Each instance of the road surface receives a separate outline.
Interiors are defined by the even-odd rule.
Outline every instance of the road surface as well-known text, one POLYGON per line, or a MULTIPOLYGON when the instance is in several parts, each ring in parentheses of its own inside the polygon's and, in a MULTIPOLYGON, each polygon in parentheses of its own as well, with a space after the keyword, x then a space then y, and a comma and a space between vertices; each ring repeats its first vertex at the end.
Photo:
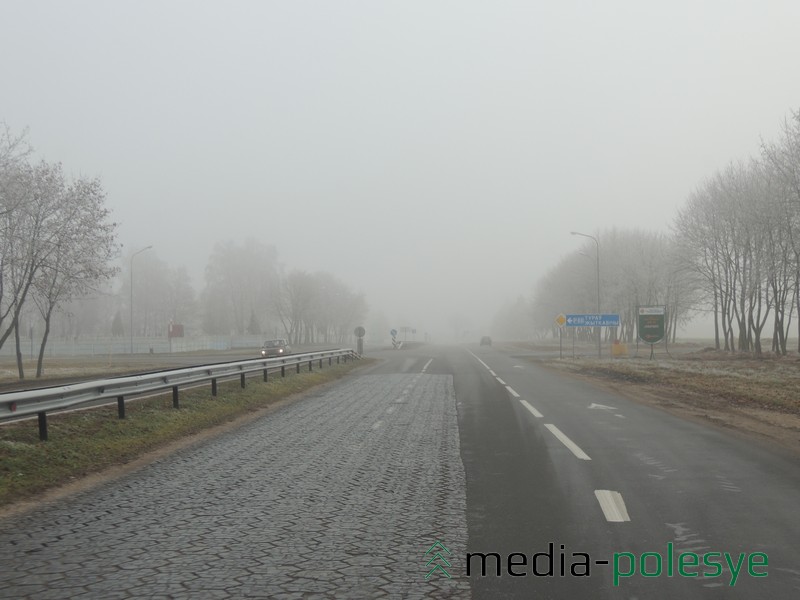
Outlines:
POLYGON ((800 596, 800 509, 800 468, 795 460, 729 433, 685 421, 538 367, 520 357, 476 345, 468 347, 423 347, 378 353, 382 361, 234 431, 187 449, 122 478, 22 516, 0 521, 0 596, 11 598, 622 598, 790 598, 800 596))

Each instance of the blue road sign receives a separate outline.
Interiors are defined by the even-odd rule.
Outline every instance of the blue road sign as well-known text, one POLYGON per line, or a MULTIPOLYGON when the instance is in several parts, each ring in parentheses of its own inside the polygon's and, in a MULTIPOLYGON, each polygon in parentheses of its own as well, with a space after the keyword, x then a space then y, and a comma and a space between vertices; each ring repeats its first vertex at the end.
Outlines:
POLYGON ((618 327, 620 324, 620 318, 618 314, 566 314, 566 327, 618 327))

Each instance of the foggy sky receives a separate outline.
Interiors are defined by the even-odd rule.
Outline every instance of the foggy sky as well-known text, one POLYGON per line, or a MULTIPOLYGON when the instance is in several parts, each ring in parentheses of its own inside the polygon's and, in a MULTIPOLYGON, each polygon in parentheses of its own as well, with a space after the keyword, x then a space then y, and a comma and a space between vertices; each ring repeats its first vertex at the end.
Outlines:
POLYGON ((62 162, 67 173, 101 177, 125 248, 150 246, 172 266, 187 266, 200 290, 206 260, 215 242, 253 237, 277 247, 281 262, 289 268, 327 270, 365 294, 372 310, 385 313, 393 326, 407 325, 435 333, 446 332, 451 314, 465 315, 476 332, 486 329, 498 306, 530 292, 537 279, 584 240, 569 236, 570 229, 591 233, 614 226, 666 230, 690 191, 725 163, 757 154, 760 139, 774 139, 784 116, 800 107, 800 3, 795 1, 551 2, 296 2, 0 1, 0 119, 18 133, 28 126, 37 157, 62 162))

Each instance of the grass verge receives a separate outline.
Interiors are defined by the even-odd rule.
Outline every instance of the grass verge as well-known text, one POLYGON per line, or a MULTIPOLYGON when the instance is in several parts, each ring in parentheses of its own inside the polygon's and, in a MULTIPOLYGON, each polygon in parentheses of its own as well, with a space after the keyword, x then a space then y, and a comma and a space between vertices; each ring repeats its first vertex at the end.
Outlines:
POLYGON ((363 359, 311 372, 292 373, 287 370, 287 378, 273 377, 266 384, 258 378, 248 379, 246 388, 242 390, 238 380, 219 383, 217 397, 211 397, 210 386, 180 391, 180 409, 173 409, 171 393, 126 403, 126 419, 118 420, 116 404, 87 410, 48 416, 49 442, 39 442, 36 420, 23 421, 0 426, 0 508, 21 500, 31 499, 45 491, 115 465, 121 465, 178 439, 198 433, 246 414, 258 411, 290 396, 339 378, 371 359, 363 359))
POLYGON ((745 361, 732 359, 728 361, 693 361, 689 360, 651 361, 632 360, 615 362, 585 361, 580 364, 561 363, 558 367, 587 375, 597 376, 616 382, 648 385, 661 390, 670 389, 686 394, 686 398, 694 398, 704 405, 722 405, 733 408, 751 408, 800 415, 800 400, 797 395, 797 390, 800 385, 800 373, 795 360, 775 361, 745 361))

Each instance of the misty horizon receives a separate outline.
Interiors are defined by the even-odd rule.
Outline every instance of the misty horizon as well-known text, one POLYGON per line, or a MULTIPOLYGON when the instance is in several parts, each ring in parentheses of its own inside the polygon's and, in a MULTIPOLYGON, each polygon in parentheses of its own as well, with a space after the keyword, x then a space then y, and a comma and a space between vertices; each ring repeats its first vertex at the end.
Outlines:
POLYGON ((775 139, 786 116, 800 105, 800 81, 792 75, 800 49, 794 29, 800 10, 796 2, 679 4, 655 7, 620 1, 604 5, 516 3, 369 4, 365 3, 107 3, 7 2, 2 32, 4 97, 0 117, 16 134, 26 130, 37 158, 62 163, 66 174, 97 176, 104 186, 124 256, 147 246, 172 268, 185 267, 198 294, 204 285, 204 269, 216 243, 253 239, 275 248, 285 269, 330 273, 365 297, 371 314, 383 315, 391 327, 410 326, 438 337, 452 334, 452 318, 462 319, 475 339, 489 330, 495 313, 521 296, 529 300, 538 281, 562 258, 583 246, 569 231, 595 234, 617 228, 669 233, 678 210, 696 187, 730 162, 758 155, 761 141, 775 139))

